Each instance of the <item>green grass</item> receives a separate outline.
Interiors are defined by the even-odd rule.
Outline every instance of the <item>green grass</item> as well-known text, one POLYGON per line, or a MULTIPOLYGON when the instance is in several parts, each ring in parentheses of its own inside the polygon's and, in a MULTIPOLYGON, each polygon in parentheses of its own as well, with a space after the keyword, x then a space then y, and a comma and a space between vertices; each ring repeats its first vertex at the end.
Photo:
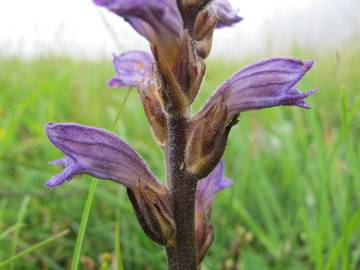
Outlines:
MULTIPOLYGON (((322 91, 308 100, 314 109, 310 111, 285 107, 241 114, 239 125, 233 129, 225 155, 226 175, 234 179, 234 186, 217 197, 213 209, 212 220, 216 233, 215 241, 205 261, 204 270, 239 269, 240 263, 245 270, 302 269, 324 269, 355 270, 360 269, 360 121, 360 48, 349 46, 337 60, 335 52, 316 54, 295 49, 292 56, 315 59, 317 64, 299 85, 302 90, 320 87, 322 91)), ((4 269, 70 269, 83 210, 90 184, 89 177, 83 177, 52 191, 44 188, 44 181, 60 170, 46 164, 62 155, 48 142, 43 130, 44 123, 51 121, 76 122, 111 129, 115 120, 115 132, 138 150, 156 174, 164 180, 164 165, 162 152, 153 141, 136 91, 131 91, 127 101, 123 106, 128 91, 107 89, 104 82, 113 75, 111 60, 93 61, 50 56, 29 60, 0 56, 0 263, 12 260, 4 269), (65 236, 61 233, 67 229, 71 232, 65 236)), ((80 269, 93 262, 97 269, 108 269, 107 253, 113 254, 119 269, 163 270, 166 265, 163 250, 148 240, 138 225, 124 190, 112 182, 98 181, 80 256, 80 269)), ((220 83, 240 67, 258 59, 250 58, 240 63, 209 62, 207 77, 195 106, 195 110, 220 83)))

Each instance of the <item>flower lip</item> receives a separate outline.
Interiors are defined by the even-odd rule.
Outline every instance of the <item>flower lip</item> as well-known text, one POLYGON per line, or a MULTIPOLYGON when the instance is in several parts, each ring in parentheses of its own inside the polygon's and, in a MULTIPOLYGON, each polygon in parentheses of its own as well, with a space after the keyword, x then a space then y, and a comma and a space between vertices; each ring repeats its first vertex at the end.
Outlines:
POLYGON ((50 188, 54 188, 59 186, 69 181, 75 176, 81 174, 82 170, 81 171, 81 166, 73 159, 67 156, 66 155, 63 159, 57 160, 50 162, 51 165, 60 165, 65 169, 61 173, 51 178, 46 182, 46 186, 50 188))

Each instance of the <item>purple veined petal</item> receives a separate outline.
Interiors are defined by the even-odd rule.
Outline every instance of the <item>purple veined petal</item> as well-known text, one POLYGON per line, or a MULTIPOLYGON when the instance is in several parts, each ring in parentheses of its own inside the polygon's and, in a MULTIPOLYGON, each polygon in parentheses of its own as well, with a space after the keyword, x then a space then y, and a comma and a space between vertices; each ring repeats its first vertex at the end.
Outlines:
POLYGON ((233 8, 228 0, 214 0, 211 5, 211 7, 215 13, 218 19, 218 22, 216 28, 221 28, 233 26, 234 24, 238 23, 244 19, 238 15, 238 10, 237 10, 233 8))
POLYGON ((229 112, 229 119, 238 113, 246 111, 266 108, 283 105, 290 106, 297 106, 305 108, 310 108, 303 100, 318 91, 317 89, 302 93, 293 87, 302 79, 305 74, 313 65, 313 61, 305 61, 288 58, 273 58, 275 59, 266 60, 247 67, 241 70, 235 74, 220 87, 204 106, 200 111, 205 111, 218 102, 227 104, 229 112))
POLYGON ((224 162, 221 160, 215 168, 207 177, 200 180, 197 187, 196 196, 196 208, 199 211, 204 211, 209 210, 214 199, 216 193, 232 185, 232 180, 224 177, 224 162))
POLYGON ((174 43, 180 44, 183 32, 183 24, 181 16, 174 0, 97 0, 93 0, 97 5, 105 7, 126 20, 138 33, 146 38, 153 44, 157 44, 161 46, 169 46, 174 45, 174 43))
POLYGON ((131 51, 118 55, 119 56, 113 55, 113 64, 116 74, 108 83, 108 87, 138 87, 144 80, 152 75, 153 64, 154 62, 153 57, 148 53, 140 51, 131 51))
POLYGON ((110 132, 102 129, 70 123, 50 123, 46 125, 46 130, 49 140, 59 149, 65 154, 64 158, 50 163, 53 165, 61 165, 65 168, 60 174, 50 179, 47 183, 47 187, 56 187, 70 180, 75 176, 82 174, 87 174, 102 179, 115 181, 120 183, 129 188, 134 188, 138 183, 138 181, 157 181, 144 162, 134 150, 127 144, 110 132))

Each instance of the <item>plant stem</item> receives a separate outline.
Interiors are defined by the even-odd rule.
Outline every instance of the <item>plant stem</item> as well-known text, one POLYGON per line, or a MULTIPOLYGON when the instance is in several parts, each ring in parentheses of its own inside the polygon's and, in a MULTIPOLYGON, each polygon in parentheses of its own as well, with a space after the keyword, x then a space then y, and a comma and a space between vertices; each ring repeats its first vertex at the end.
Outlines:
POLYGON ((167 247, 166 249, 166 253, 168 260, 168 269, 172 270, 174 269, 178 269, 176 265, 176 254, 175 247, 167 247))
POLYGON ((170 270, 197 270, 197 255, 195 239, 195 233, 194 210, 195 206, 196 180, 186 172, 184 158, 187 139, 186 135, 187 125, 187 117, 169 114, 167 121, 167 127, 168 129, 166 151, 168 182, 171 193, 173 205, 173 212, 176 229, 176 242, 174 247, 168 248, 167 252, 170 270))

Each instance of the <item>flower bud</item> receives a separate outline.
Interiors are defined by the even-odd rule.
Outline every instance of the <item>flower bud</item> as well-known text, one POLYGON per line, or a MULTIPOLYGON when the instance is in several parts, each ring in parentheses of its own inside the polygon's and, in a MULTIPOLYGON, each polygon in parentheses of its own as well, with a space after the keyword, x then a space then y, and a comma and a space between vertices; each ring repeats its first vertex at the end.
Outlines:
POLYGON ((127 189, 128 195, 133 207, 138 220, 146 235, 155 242, 164 246, 173 245, 175 238, 175 227, 172 214, 170 207, 170 201, 168 192, 162 184, 158 183, 153 183, 143 185, 140 181, 138 187, 131 189, 127 189))

